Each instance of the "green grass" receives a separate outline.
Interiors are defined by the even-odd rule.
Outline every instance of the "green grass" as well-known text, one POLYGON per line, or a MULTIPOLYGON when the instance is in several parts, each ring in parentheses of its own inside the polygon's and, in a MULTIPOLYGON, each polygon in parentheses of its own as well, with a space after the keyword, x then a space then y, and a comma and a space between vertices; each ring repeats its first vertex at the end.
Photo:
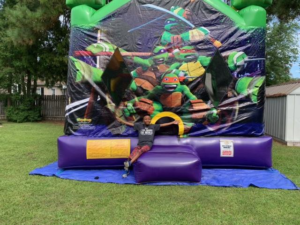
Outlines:
MULTIPOLYGON (((273 190, 254 188, 220 188, 204 186, 151 186, 106 184, 65 180, 53 177, 29 176, 29 172, 38 167, 42 167, 57 160, 56 139, 64 133, 62 124, 40 123, 29 123, 19 124, 3 122, 0 133, 0 224, 134 224, 251 224, 300 224, 300 191, 273 190)), ((274 143, 273 159, 274 167, 291 179, 300 187, 300 173, 299 169, 300 155, 300 148, 288 147, 274 143)))

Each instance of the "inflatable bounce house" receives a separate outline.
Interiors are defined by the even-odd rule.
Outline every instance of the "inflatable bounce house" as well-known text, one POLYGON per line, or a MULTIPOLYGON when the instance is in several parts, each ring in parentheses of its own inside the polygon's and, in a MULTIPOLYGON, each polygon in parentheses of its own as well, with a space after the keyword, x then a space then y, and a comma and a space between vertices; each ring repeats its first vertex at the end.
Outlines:
POLYGON ((142 155, 134 166, 134 176, 138 183, 148 182, 173 181, 200 182, 202 167, 243 168, 270 168, 272 164, 272 139, 264 135, 264 124, 263 119, 265 95, 265 61, 266 9, 273 0, 231 0, 231 7, 219 0, 67 0, 67 5, 72 8, 71 15, 71 33, 69 59, 67 103, 66 110, 65 135, 58 139, 58 164, 60 168, 122 168, 125 160, 137 144, 137 131, 119 121, 135 122, 141 120, 144 115, 150 115, 153 123, 159 124, 177 120, 180 124, 164 127, 157 133, 152 150, 142 155))

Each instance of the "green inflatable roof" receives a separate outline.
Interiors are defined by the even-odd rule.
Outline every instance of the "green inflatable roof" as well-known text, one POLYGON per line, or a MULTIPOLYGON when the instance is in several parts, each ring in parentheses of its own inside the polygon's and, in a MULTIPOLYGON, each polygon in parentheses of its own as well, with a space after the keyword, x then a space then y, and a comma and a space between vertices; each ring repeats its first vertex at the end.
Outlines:
MULTIPOLYGON (((241 10, 237 11, 220 0, 202 0, 206 3, 210 5, 217 10, 227 16, 240 28, 246 30, 259 27, 266 27, 266 10, 261 6, 267 6, 272 3, 272 0, 231 0, 235 8, 240 8, 241 10)), ((114 0, 107 4, 105 0, 66 0, 66 2, 69 7, 73 7, 71 13, 71 26, 85 27, 87 28, 96 26, 100 21, 112 13, 126 4, 131 2, 131 0, 114 0)))

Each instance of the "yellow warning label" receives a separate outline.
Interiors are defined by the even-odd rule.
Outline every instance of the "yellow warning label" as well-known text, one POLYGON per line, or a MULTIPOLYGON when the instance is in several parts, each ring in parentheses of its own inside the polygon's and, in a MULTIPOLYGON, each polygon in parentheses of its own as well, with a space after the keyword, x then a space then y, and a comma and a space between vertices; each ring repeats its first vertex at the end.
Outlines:
POLYGON ((116 140, 110 139, 112 140, 91 140, 87 141, 87 146, 86 151, 87 159, 100 159, 119 158, 128 158, 130 154, 130 139, 114 139, 116 140))

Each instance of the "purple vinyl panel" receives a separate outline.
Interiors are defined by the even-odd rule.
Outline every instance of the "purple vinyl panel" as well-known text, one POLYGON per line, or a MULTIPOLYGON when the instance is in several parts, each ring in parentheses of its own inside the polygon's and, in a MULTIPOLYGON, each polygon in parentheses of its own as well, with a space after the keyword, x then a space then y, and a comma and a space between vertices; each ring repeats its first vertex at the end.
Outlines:
MULTIPOLYGON (((155 146, 166 146, 165 152, 167 148, 174 152, 174 146, 184 147, 190 146, 198 155, 201 159, 203 166, 220 167, 235 167, 270 168, 272 165, 272 138, 267 136, 251 138, 249 137, 233 137, 187 138, 179 138, 175 136, 157 136, 155 139, 152 151, 155 151, 155 146), (220 140, 232 140, 234 151, 233 157, 221 157, 220 140)), ((86 168, 109 167, 123 167, 124 158, 118 159, 87 159, 86 154, 86 146, 87 140, 100 140, 101 138, 91 138, 83 136, 63 136, 58 139, 58 164, 60 168, 86 168)), ((131 140, 131 152, 137 144, 137 138, 134 137, 129 139, 131 140)), ((103 139, 108 139, 115 141, 126 138, 102 138, 103 139)))
POLYGON ((148 182, 171 181, 194 182, 200 182, 201 178, 201 168, 202 170, 201 162, 198 156, 191 147, 185 146, 154 146, 152 150, 148 152, 143 154, 134 165, 134 173, 136 182, 141 183, 148 182))
MULTIPOLYGON (((106 140, 108 139, 112 141, 116 141, 120 139, 129 139, 127 138, 94 138, 82 136, 62 136, 58 138, 58 166, 61 168, 102 168, 123 167, 124 158, 110 159, 87 159, 86 152, 86 146, 88 140, 102 140, 100 139, 106 140)), ((131 152, 137 144, 137 138, 129 138, 131 141, 131 152)))
POLYGON ((177 136, 155 136, 154 142, 153 145, 170 146, 178 146, 182 145, 180 143, 180 138, 177 136))
POLYGON ((218 167, 240 167, 263 168, 268 168, 272 167, 272 138, 267 136, 260 137, 226 137, 204 138, 184 138, 179 141, 183 145, 188 145, 193 146, 194 149, 198 154, 201 159, 203 166, 218 167), (221 157, 220 140, 231 140, 233 143, 234 152, 233 157, 221 157))
MULTIPOLYGON (((137 145, 138 141, 136 137, 128 138, 103 138, 80 136, 62 136, 58 138, 58 166, 61 168, 100 168, 123 167, 124 158, 116 159, 87 159, 86 154, 86 145, 88 140, 99 140, 104 139, 102 140, 108 139, 114 141, 121 139, 131 139, 131 152, 137 145)), ((154 145, 164 145, 166 146, 171 144, 175 145, 179 145, 179 138, 176 136, 157 136, 154 141, 154 145)))

